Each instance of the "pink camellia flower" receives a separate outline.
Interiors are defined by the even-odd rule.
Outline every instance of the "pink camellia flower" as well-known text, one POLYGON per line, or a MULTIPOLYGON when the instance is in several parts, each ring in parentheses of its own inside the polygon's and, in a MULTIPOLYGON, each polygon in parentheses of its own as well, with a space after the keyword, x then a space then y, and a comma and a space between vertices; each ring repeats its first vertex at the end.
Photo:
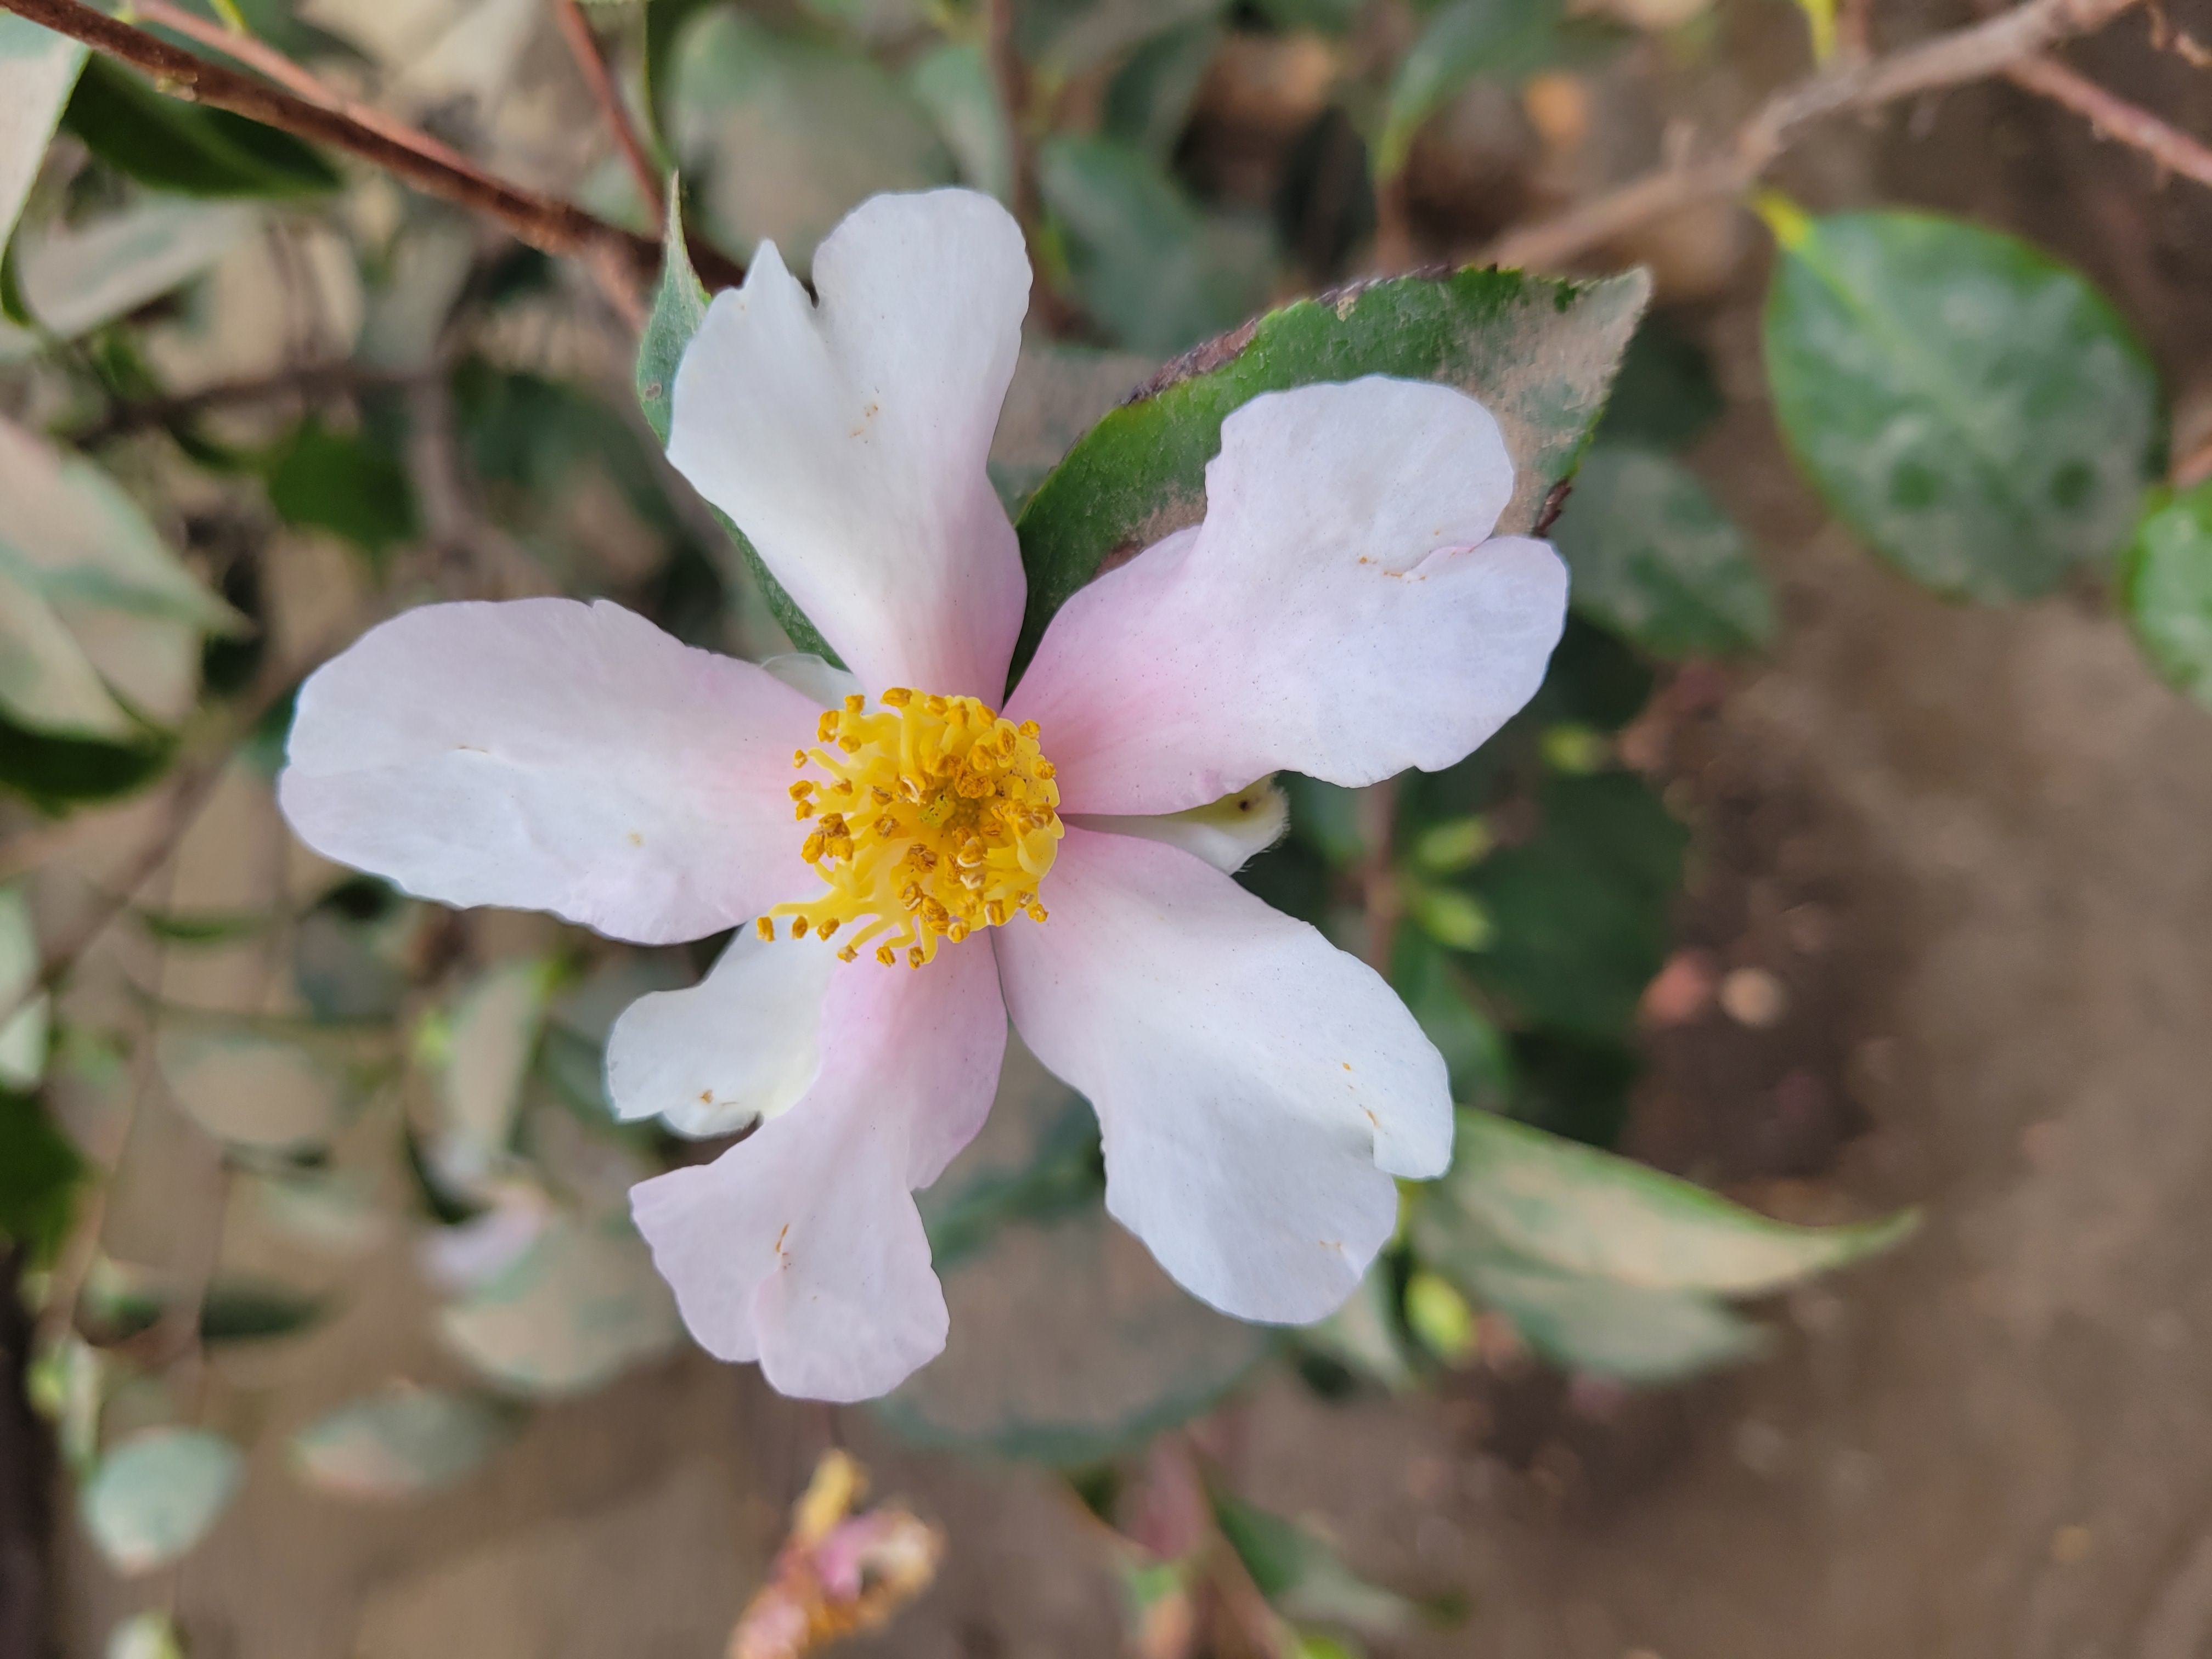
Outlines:
POLYGON ((845 1401, 883 1393, 942 1350, 948 1317, 915 1202, 982 1124, 1012 1021, 1041 1060, 1093 1103, 1102 1126, 1109 1208, 1199 1297, 1243 1319, 1305 1323, 1339 1306, 1394 1229, 1396 1176, 1433 1177, 1449 1164, 1452 1113, 1443 1060, 1377 973, 1241 888, 1227 873, 1261 842, 1212 805, 1288 769, 1350 787, 1456 763, 1532 696, 1562 628, 1566 574, 1547 543, 1493 535, 1514 472, 1492 416, 1453 388, 1376 378, 1257 397, 1228 416, 1206 474, 1206 513, 1074 595, 999 712, 1025 596, 1016 538, 986 475, 986 455, 1017 356, 1030 274, 1018 228, 989 198, 955 191, 871 200, 819 246, 809 295, 764 244, 743 287, 716 297, 674 383, 672 461, 736 524, 852 672, 741 663, 682 645, 615 605, 552 599, 425 606, 378 627, 302 687, 280 797, 292 824, 318 850, 445 903, 538 907, 618 939, 654 945, 741 930, 702 984, 638 1001, 611 1034, 606 1076, 616 1109, 702 1136, 760 1126, 716 1160, 641 1183, 633 1212, 697 1340, 792 1394, 845 1401))

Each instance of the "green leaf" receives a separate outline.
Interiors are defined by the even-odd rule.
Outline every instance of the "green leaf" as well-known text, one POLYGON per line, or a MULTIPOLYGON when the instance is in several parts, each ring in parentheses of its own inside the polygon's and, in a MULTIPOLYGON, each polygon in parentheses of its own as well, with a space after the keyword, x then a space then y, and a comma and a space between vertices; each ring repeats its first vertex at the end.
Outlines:
POLYGON ((635 374, 636 394, 647 422, 664 448, 672 430, 673 381, 685 350, 704 321, 710 297, 692 264, 682 220, 682 194, 679 179, 672 175, 668 181, 662 269, 641 337, 635 374))
POLYGON ((80 1494, 80 1512, 89 1534, 110 1565, 125 1575, 142 1574, 179 1559, 196 1546, 226 1507, 243 1476, 243 1459, 230 1442, 206 1431, 164 1427, 143 1431, 117 1445, 103 1458, 80 1494))
POLYGON ((551 964, 534 960, 507 962, 485 970, 467 983, 443 1024, 426 1027, 422 1044, 437 1067, 438 1127, 431 1147, 431 1164, 438 1178, 456 1193, 477 1197, 501 1173, 508 1158, 526 1083, 536 1052, 552 986, 551 964))
POLYGON ((96 54, 86 64, 61 122, 102 161, 153 189, 185 196, 293 200, 331 193, 343 186, 343 176, 313 148, 289 133, 239 116, 164 95, 131 71, 96 54))
POLYGON ((1531 277, 1515 272, 1468 269, 1442 278, 1419 276, 1381 280, 1284 307, 1205 346, 1170 367, 1091 431, 1032 496, 1018 524, 1030 592, 1014 669, 1024 665, 1057 609, 1119 549, 1139 549, 1204 516, 1204 466, 1218 450, 1221 420, 1259 392, 1374 374, 1445 382, 1479 398, 1499 420, 1517 473, 1516 494, 1498 526, 1502 533, 1528 533, 1538 521, 1554 483, 1567 475, 1602 406, 1614 367, 1649 295, 1649 279, 1639 272, 1589 284, 1531 277))
POLYGON ((1564 1271, 1595 1275, 1651 1290, 1693 1291, 1741 1296, 1763 1294, 1887 1249, 1912 1232, 1918 1218, 1909 1211, 1875 1222, 1823 1228, 1794 1226, 1766 1218, 1689 1183, 1629 1160, 1486 1113, 1459 1114, 1458 1145, 1451 1172, 1437 1193, 1506 1249, 1564 1271))
POLYGON ((1534 1350, 1563 1367, 1640 1385, 1658 1386, 1753 1357, 1763 1350, 1768 1339, 1764 1329, 1703 1292, 1656 1291, 1564 1271, 1498 1249, 1450 1254, 1443 1262, 1472 1297, 1504 1316, 1534 1350))
POLYGON ((869 61, 774 31, 730 7, 703 14, 686 29, 677 50, 673 137, 676 149, 717 241, 750 261, 761 240, 772 240, 793 269, 804 268, 817 243, 853 208, 871 195, 951 182, 954 169, 927 115, 900 85, 869 61))
POLYGON ((155 1065, 178 1105, 206 1132, 233 1145, 275 1152, 305 1151, 325 1145, 341 1121, 338 1083, 324 1065, 299 1045, 241 1030, 178 1024, 163 1026, 155 1038, 155 1065))
POLYGON ((2166 682, 2212 708, 2212 482, 2177 496, 2156 502, 2140 523, 2125 566, 2122 603, 2141 650, 2166 682))
POLYGON ((1016 46, 1039 80, 1048 86, 1057 86, 1107 65, 1158 37, 1197 21, 1216 18, 1227 9, 1223 0, 1030 0, 1015 13, 1016 46))
POLYGON ((1417 1378, 1408 1358, 1400 1317, 1400 1302, 1389 1262, 1380 1261, 1371 1266, 1350 1298, 1335 1313, 1316 1324, 1301 1328, 1297 1336, 1300 1346, 1319 1352, 1392 1390, 1401 1391, 1413 1386, 1417 1378))
POLYGON ((1272 275, 1272 250, 1264 228, 1204 215, 1157 163, 1135 149, 1103 137, 1059 136, 1040 146, 1037 161, 1039 190, 1065 240, 1068 262, 1082 305, 1123 347, 1157 357, 1178 352, 1235 323, 1264 301, 1272 275))
MULTIPOLYGON (((672 423, 672 386, 684 355, 704 319, 710 297, 692 265, 682 223, 679 180, 670 178, 663 268, 641 342, 634 382, 647 422, 665 448, 672 423)), ((747 538, 726 515, 709 506, 777 621, 799 650, 817 654, 837 666, 842 663, 768 568, 747 538)))
POLYGON ((1678 452, 1695 442, 1723 414, 1726 404, 1709 354, 1664 311, 1649 314, 1629 343, 1597 431, 1600 442, 1620 441, 1678 452))
POLYGON ((1767 643, 1774 629, 1773 599, 1743 533, 1689 471, 1656 450, 1600 440, 1585 457, 1552 538, 1572 572, 1571 597, 1577 610, 1664 659, 1735 654, 1767 643))
POLYGON ((556 1216, 515 1263, 441 1310, 436 1323, 445 1344, 486 1379, 512 1392, 538 1398, 567 1397, 595 1389, 628 1368, 673 1349, 684 1334, 673 1300, 655 1271, 646 1247, 623 1220, 592 1224, 556 1216))
POLYGON ((419 535, 419 521, 409 476, 398 456, 376 441, 369 431, 339 432, 311 417, 301 424, 271 459, 266 481, 270 506, 290 525, 326 531, 352 542, 376 559, 419 535))
POLYGON ((44 962, 23 884, 0 886, 0 1091, 34 1090, 45 1075, 50 1032, 51 998, 38 987, 44 962))
POLYGON ((1226 34, 1217 21, 1207 15, 1158 35, 1135 52, 1108 87, 1103 110, 1104 132, 1161 167, 1169 165, 1188 124, 1190 112, 1206 70, 1221 47, 1226 34))
POLYGON ((2159 431, 2156 379, 2142 349, 2106 299, 2075 272, 2016 240, 1954 221, 1911 213, 1856 213, 1813 219, 1771 200, 1767 208, 1781 246, 1765 319, 1765 361, 1777 415, 1792 453, 1841 520, 1910 578, 1942 594, 1995 602, 2047 593, 2074 568, 2101 565, 2124 546, 2137 518, 2159 431))
POLYGON ((83 46, 13 14, 0 15, 0 248, 7 245, 87 55, 83 46))
MULTIPOLYGON (((979 1449, 1068 1467, 1099 1461, 1208 1409, 1250 1371, 1269 1349, 1267 1333, 1218 1315, 1177 1288, 1141 1245, 1053 1170, 1068 1170, 1073 1133, 1070 1092, 1012 1042, 987 1128, 921 1200, 932 1236, 961 1247, 949 1265, 939 1260, 951 1328, 946 1352, 876 1407, 901 1436, 922 1444, 979 1449), (997 1208, 988 1229, 979 1208, 997 1208)), ((1089 1193, 1098 1192, 1099 1168, 1086 1159, 1089 1193)))
POLYGON ((1413 1600, 1363 1580, 1352 1571, 1324 1541, 1303 1527, 1216 1489, 1211 1495, 1215 1522, 1264 1598, 1289 1617, 1352 1629, 1367 1636, 1387 1637, 1404 1633, 1419 1623, 1423 1609, 1413 1600))
POLYGON ((1673 944, 1671 915, 1687 834, 1642 781, 1630 773, 1609 772, 1587 776, 1552 776, 1543 787, 1543 823, 1534 840, 1493 854, 1469 874, 1466 885, 1486 907, 1497 931, 1483 954, 1466 960, 1473 975, 1510 1003, 1525 1022, 1583 1036, 1609 1039, 1629 1030, 1644 988, 1658 971, 1673 944))
POLYGON ((918 104, 929 113, 966 184, 1005 203, 1012 200, 1013 176, 1011 125, 982 48, 975 44, 946 43, 922 56, 907 70, 906 85, 918 104))
MULTIPOLYGON (((144 306, 193 278, 259 230, 263 210, 243 204, 156 199, 76 226, 21 236, 14 248, 21 298, 44 332, 62 340, 73 339, 144 306)), ((38 332, 0 325, 0 362, 33 356, 46 343, 38 332)))
POLYGON ((261 1340, 300 1334, 320 1322, 329 1311, 329 1299, 271 1281, 249 1279, 224 1279, 210 1285, 200 1309, 199 1330, 202 1340, 210 1344, 243 1340, 261 1340))
POLYGON ((1535 65, 1564 15, 1559 0, 1454 0, 1430 17, 1419 37, 1401 62, 1391 87, 1382 131, 1375 147, 1374 167, 1377 179, 1389 181, 1402 171, 1420 125, 1480 74, 1501 74, 1535 65))
POLYGON ((150 1611, 132 1616, 114 1626, 103 1650, 104 1659, 187 1659, 186 1650, 173 1619, 166 1612, 150 1611))
POLYGON ((76 1192, 86 1166, 75 1145, 51 1122, 35 1097, 0 1088, 0 1235, 26 1249, 34 1261, 48 1261, 66 1237, 73 1217, 76 1192))
POLYGON ((512 1438, 516 1424, 513 1413, 475 1396, 398 1384, 349 1402, 295 1433, 289 1448, 295 1473, 308 1486, 340 1498, 379 1500, 412 1498, 449 1486, 467 1475, 512 1438))
POLYGON ((183 568, 122 489, 94 465, 0 419, 0 496, 9 506, 0 532, 0 781, 48 801, 118 792, 143 781, 166 757, 167 744, 154 720, 181 719, 193 703, 203 633, 236 631, 244 621, 183 568))

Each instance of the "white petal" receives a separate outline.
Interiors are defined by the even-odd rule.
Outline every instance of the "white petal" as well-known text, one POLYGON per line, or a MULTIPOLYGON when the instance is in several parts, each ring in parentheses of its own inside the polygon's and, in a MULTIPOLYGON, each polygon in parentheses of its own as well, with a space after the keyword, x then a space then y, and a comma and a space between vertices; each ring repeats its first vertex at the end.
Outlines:
POLYGON ((617 938, 655 944, 702 937, 742 922, 817 884, 799 857, 787 793, 793 750, 813 738, 815 705, 753 665, 684 646, 643 619, 611 604, 544 599, 424 606, 383 623, 308 678, 301 690, 278 797, 301 839, 328 857, 385 876, 415 895, 459 906, 490 904, 545 909, 617 938))
POLYGON ((735 1133, 754 1121, 778 1116, 804 1096, 818 1070, 817 1034, 823 1001, 837 960, 833 950, 800 940, 771 944, 741 928, 705 980, 690 988, 646 994, 630 1006, 615 1024, 605 1048, 606 1084, 617 1117, 634 1120, 659 1115, 676 1133, 699 1139, 735 1133))
POLYGON ((1187 854, 1158 842, 1070 828, 1040 892, 1050 918, 992 930, 1010 1011, 1024 1042, 1053 1072, 1091 1099, 1103 1126, 1109 1208, 1188 1290, 1237 1317, 1280 1322, 1310 1322, 1342 1304, 1395 1228, 1398 1197, 1391 1176, 1434 1176, 1449 1164, 1452 1119, 1445 1065, 1404 1006, 1375 972, 1187 854))
POLYGON ((771 571, 843 660, 872 691, 895 684, 999 701, 1025 592, 1015 536, 985 471, 989 446, 1018 354, 1030 275, 1019 227, 994 201, 970 191, 876 197, 856 210, 818 248, 812 264, 818 307, 763 242, 742 288, 716 296, 675 378, 669 459, 746 533, 771 571))
POLYGON ((1071 817, 1068 822, 1097 831, 1155 840, 1194 854, 1225 874, 1234 874, 1253 858, 1276 843, 1288 830, 1289 799, 1269 775, 1231 796, 1182 812, 1151 817, 1105 815, 1071 817))
POLYGON ((1214 800, 1279 769, 1351 786, 1369 784, 1411 767, 1440 770, 1478 747, 1534 694, 1564 623, 1567 574, 1547 544, 1519 538, 1486 539, 1512 489, 1512 469, 1493 418, 1475 400, 1443 386, 1372 378, 1255 397, 1224 422, 1221 452, 1207 466, 1207 516, 1079 591, 1056 615, 1007 712, 1039 721, 1070 814, 1164 814, 1214 800))
MULTIPOLYGON (((991 949, 980 939, 942 947, 926 969, 886 969, 867 957, 835 971, 822 1009, 820 1069, 804 1098, 708 1165, 675 1170, 633 1189, 633 1213, 696 1340, 725 1359, 759 1359, 769 1382, 787 1395, 854 1401, 884 1393, 943 1349, 947 1316, 911 1190, 932 1182, 981 1127, 994 1089, 1007 1030, 991 949)), ((786 942, 771 951, 811 948, 786 942)))

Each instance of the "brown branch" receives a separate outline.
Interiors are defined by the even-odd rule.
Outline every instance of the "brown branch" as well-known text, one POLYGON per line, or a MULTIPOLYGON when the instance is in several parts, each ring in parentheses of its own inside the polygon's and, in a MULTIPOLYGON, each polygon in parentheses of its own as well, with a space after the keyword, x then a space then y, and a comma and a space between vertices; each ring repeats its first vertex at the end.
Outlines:
MULTIPOLYGON (((661 250, 655 240, 605 222, 573 204, 510 184, 459 158, 444 160, 349 115, 206 60, 150 34, 117 21, 80 0, 0 0, 0 8, 88 45, 150 76, 163 91, 271 125, 368 161, 422 192, 497 220, 517 239, 550 255, 579 258, 598 270, 617 267, 635 286, 649 282, 659 268, 661 250)), ((702 243, 693 247, 694 262, 710 287, 732 286, 743 281, 743 266, 702 243)))
POLYGON ((2212 149, 2144 110, 2122 100, 2053 58, 2037 56, 2008 68, 2004 73, 2014 83, 2049 99, 2086 118, 2100 136, 2123 143, 2147 155, 2162 168, 2212 187, 2212 149))
POLYGON ((577 0, 556 0, 556 12, 563 38, 611 132, 657 231, 665 234, 662 185, 598 46, 593 32, 577 0))
POLYGON ((1839 64, 1772 96, 1740 130, 1727 151, 1702 160, 1668 165, 1546 221, 1509 233, 1479 254, 1479 262, 1555 268, 1656 219, 1698 203, 1740 194, 1757 180, 1805 130, 1827 115, 1880 106, 1899 99, 2007 72, 2061 40, 2101 27, 2136 0, 2028 0, 1998 16, 1869 62, 1839 64))
POLYGON ((457 153, 428 135, 336 92, 304 67, 252 36, 240 34, 184 10, 165 0, 135 0, 130 9, 137 19, 158 24, 222 53, 275 81, 310 102, 344 116, 441 164, 465 169, 470 164, 457 153))

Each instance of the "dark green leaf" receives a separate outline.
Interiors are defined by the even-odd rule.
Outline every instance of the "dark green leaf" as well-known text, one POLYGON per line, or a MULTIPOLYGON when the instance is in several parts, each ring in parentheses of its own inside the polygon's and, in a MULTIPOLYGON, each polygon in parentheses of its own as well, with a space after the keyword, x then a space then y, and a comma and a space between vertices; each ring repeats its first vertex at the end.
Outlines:
POLYGON ((1471 269, 1442 278, 1414 276, 1382 280, 1285 307, 1191 353, 1093 428, 1032 497, 1018 524, 1030 583, 1029 606, 1014 665, 1018 674, 1059 607, 1118 549, 1143 547, 1203 516, 1204 466, 1218 450, 1221 420, 1261 392, 1376 374, 1452 384, 1481 399, 1500 422, 1518 475, 1516 494, 1499 526, 1505 533, 1526 533, 1537 523, 1553 484, 1569 472, 1602 405, 1614 366, 1649 295, 1649 280, 1639 273, 1591 284, 1471 269))
MULTIPOLYGON (((691 264, 678 207, 679 183, 672 174, 662 273, 642 337, 635 380, 646 420, 665 447, 672 419, 672 387, 684 352, 703 321, 710 298, 691 264)), ((743 532, 719 508, 711 509, 779 623, 799 650, 811 653, 840 667, 842 662, 766 566, 743 532)))
POLYGON ((349 540, 375 558, 417 536, 419 523, 409 477, 398 457, 380 444, 368 428, 351 433, 331 430, 312 418, 301 424, 272 461, 266 484, 272 507, 289 524, 324 530, 349 540))
POLYGON ((200 1311, 200 1336, 206 1343, 264 1340, 297 1334, 319 1322, 328 1310, 327 1299, 272 1282, 250 1279, 222 1279, 209 1286, 200 1311))
POLYGON ((1302 1527, 1217 1489, 1211 1496, 1215 1522, 1265 1599, 1291 1618, 1338 1626, 1376 1637, 1400 1634, 1414 1626, 1423 1611, 1413 1600, 1359 1579, 1324 1541, 1302 1527))
POLYGON ((1402 171, 1419 127, 1478 75, 1525 71, 1539 64, 1564 15, 1559 0, 1454 0, 1430 17, 1422 33, 1398 66, 1374 160, 1376 177, 1388 181, 1402 171))
POLYGON ((1503 1105, 1511 1081, 1511 1056, 1503 1036, 1491 1019, 1473 1004, 1444 951, 1420 931, 1401 927, 1394 943, 1391 983, 1446 1062, 1454 1100, 1488 1106, 1503 1105))
POLYGON ((44 807, 57 809, 71 803, 110 799, 136 792, 159 776, 174 757, 174 744, 166 737, 149 732, 143 747, 52 736, 33 732, 0 717, 0 785, 44 807))
POLYGON ((1265 228, 1204 215, 1156 161, 1133 148, 1108 138, 1060 136, 1042 145, 1037 160, 1039 188, 1066 244, 1067 259, 1082 305, 1124 348, 1157 357, 1180 351, 1235 323, 1264 301, 1271 276, 1272 252, 1265 228))
POLYGON ((341 188, 343 178, 315 149, 289 133, 223 112, 167 97, 111 60, 96 55, 87 63, 64 117, 64 124, 103 161, 153 188, 189 196, 289 199, 325 194, 341 188))
POLYGON ((917 60, 908 71, 907 86, 917 102, 928 112, 967 185, 1004 201, 1012 199, 1012 128, 981 46, 971 43, 946 43, 917 60))
POLYGON ((1585 457, 1552 538, 1572 571, 1571 599, 1577 610, 1663 659, 1729 655, 1763 645, 1772 636, 1773 600, 1745 537, 1692 473, 1659 451, 1601 439, 1585 457))
POLYGON ((760 241, 771 239, 793 270, 804 269, 817 244, 848 211, 871 195, 951 182, 955 170, 927 116, 901 85, 868 59, 769 28, 732 6, 707 12, 686 28, 677 53, 674 145, 715 240, 749 261, 760 241))
POLYGON ((1778 417, 1794 454, 1838 517, 1909 577, 1942 594, 1990 601, 2032 597, 2051 590, 2073 568, 2102 565, 2124 545, 2141 505, 2159 428, 2156 379, 2142 348, 2109 302, 2077 274, 2016 240, 1931 215, 1857 212, 1812 220, 1784 204, 1769 204, 1780 246, 1765 320, 1765 360, 1778 417))
POLYGON ((2127 564, 2124 583, 2124 608, 2141 649, 2163 678, 2206 706, 2212 706, 2212 482, 2176 497, 2158 502, 2140 523, 2127 564))
POLYGON ((1105 134, 1163 167, 1170 162, 1185 129, 1202 78, 1225 37, 1220 25, 1209 15, 1158 35, 1136 51, 1108 86, 1103 112, 1105 134))
POLYGON ((49 1258, 67 1234, 84 1164, 74 1144, 51 1123, 35 1097, 0 1090, 0 1235, 27 1250, 34 1261, 49 1258))
POLYGON ((149 934, 167 944, 176 945, 222 945, 267 931, 280 920, 276 913, 266 911, 161 912, 139 908, 131 913, 149 934))
POLYGON ((1709 354, 1663 311, 1649 315, 1629 343, 1598 430, 1601 441, 1619 441, 1670 450, 1686 449, 1721 416, 1726 405, 1709 354))
POLYGON ((1467 885, 1488 908, 1498 930, 1492 944, 1480 956, 1465 959, 1478 979, 1510 1004, 1528 1023, 1589 1037, 1611 1038, 1630 1029, 1644 988, 1662 964, 1673 941, 1669 911, 1677 890, 1686 833, 1646 786, 1631 773, 1611 772, 1581 777, 1553 776, 1544 789, 1542 828, 1532 842, 1494 853, 1469 875, 1467 885))

